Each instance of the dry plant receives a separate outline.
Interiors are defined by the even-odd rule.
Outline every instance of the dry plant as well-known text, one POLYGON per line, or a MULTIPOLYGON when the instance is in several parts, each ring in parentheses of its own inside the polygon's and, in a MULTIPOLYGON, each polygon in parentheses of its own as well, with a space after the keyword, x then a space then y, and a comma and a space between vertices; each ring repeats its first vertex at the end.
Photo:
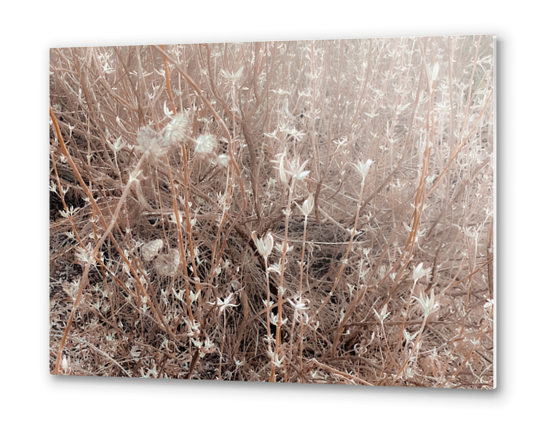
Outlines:
POLYGON ((51 49, 50 67, 50 370, 54 374, 464 388, 493 389, 494 82, 493 37, 487 36, 450 37, 51 49))

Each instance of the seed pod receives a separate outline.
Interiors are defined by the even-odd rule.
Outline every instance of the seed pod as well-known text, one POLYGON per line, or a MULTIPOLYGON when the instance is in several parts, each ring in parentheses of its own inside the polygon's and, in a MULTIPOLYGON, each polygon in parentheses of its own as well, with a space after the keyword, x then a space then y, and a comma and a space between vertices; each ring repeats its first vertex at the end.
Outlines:
POLYGON ((167 254, 159 255, 156 259, 154 263, 155 268, 157 273, 161 276, 167 276, 171 277, 175 275, 180 263, 180 259, 179 252, 177 249, 173 249, 167 254))
POLYGON ((141 249, 142 255, 144 261, 149 262, 153 260, 156 257, 163 246, 163 241, 160 239, 158 239, 144 244, 141 249))

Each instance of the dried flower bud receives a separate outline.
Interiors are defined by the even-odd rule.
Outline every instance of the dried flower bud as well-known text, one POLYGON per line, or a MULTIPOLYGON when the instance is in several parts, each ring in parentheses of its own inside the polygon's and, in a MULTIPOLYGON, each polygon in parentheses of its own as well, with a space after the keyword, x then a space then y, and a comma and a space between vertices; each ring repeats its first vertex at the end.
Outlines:
POLYGON ((426 273, 427 270, 424 270, 423 267, 423 262, 422 262, 414 269, 413 276, 414 280, 417 281, 422 278, 426 273))
POLYGON ((143 258, 146 262, 148 262, 152 260, 156 257, 163 246, 163 240, 159 239, 144 244, 141 249, 142 254, 143 258))
POLYGON ((308 217, 312 211, 314 206, 314 198, 311 192, 308 197, 303 203, 303 206, 301 207, 297 204, 298 207, 305 217, 308 217))
POLYGON ((180 262, 180 257, 178 249, 172 249, 169 254, 159 255, 156 259, 154 265, 157 273, 162 276, 167 276, 171 277, 175 275, 179 266, 180 262))

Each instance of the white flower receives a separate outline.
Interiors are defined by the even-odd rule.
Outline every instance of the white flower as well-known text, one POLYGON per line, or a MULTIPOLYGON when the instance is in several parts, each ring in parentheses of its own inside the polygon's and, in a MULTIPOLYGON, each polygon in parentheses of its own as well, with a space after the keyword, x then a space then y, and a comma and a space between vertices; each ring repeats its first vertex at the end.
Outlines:
POLYGON ((191 291, 189 293, 189 297, 191 301, 191 302, 195 302, 199 297, 201 293, 201 290, 200 290, 196 293, 195 293, 191 291))
POLYGON ((70 206, 66 211, 62 210, 59 211, 62 217, 67 218, 68 216, 72 216, 81 208, 75 208, 74 210, 73 206, 70 206))
MULTIPOLYGON (((278 315, 271 313, 270 316, 270 321, 273 325, 278 326, 279 324, 279 320, 278 315)), ((280 324, 283 325, 289 320, 286 318, 281 318, 280 324)))
MULTIPOLYGON (((223 300, 219 298, 218 298, 216 302, 216 307, 217 305, 219 309, 219 313, 220 313, 224 312, 227 307, 232 307, 239 306, 232 303, 233 294, 231 292, 226 299, 223 300)), ((207 302, 210 304, 214 306, 214 303, 211 302, 207 302)))
POLYGON ((280 132, 287 135, 287 136, 292 137, 295 141, 299 141, 306 135, 305 133, 294 128, 289 128, 285 126, 280 126, 279 129, 280 132))
POLYGON ((289 183, 288 182, 288 180, 284 166, 284 158, 285 154, 281 154, 277 155, 280 156, 279 161, 279 172, 280 180, 285 184, 289 183))
POLYGON ((270 265, 268 268, 268 272, 274 272, 280 275, 281 273, 281 263, 279 260, 279 263, 270 265))
POLYGON ((270 254, 273 248, 274 240, 271 234, 269 233, 263 238, 258 239, 254 230, 252 236, 254 242, 259 252, 266 260, 270 254))
POLYGON ((289 179, 288 175, 290 175, 294 178, 300 181, 304 180, 308 175, 311 171, 304 171, 305 167, 310 160, 307 160, 301 164, 299 164, 299 159, 295 158, 291 163, 285 159, 285 152, 277 155, 280 160, 272 162, 279 162, 279 167, 274 169, 279 169, 279 175, 281 180, 284 184, 288 183, 289 179))
POLYGON ((83 263, 90 262, 92 266, 93 265, 95 264, 95 260, 93 256, 92 255, 92 248, 90 243, 88 243, 86 250, 84 247, 80 246, 77 247, 77 251, 75 254, 78 260, 83 263))
POLYGON ((364 164, 359 161, 357 166, 357 170, 361 173, 363 179, 365 179, 373 162, 371 159, 368 159, 364 164))
MULTIPOLYGON (((282 253, 284 249, 284 243, 277 243, 276 248, 278 251, 282 253)), ((286 252, 288 253, 293 250, 294 247, 287 244, 286 247, 286 252)))
POLYGON ((390 315, 390 313, 387 313, 387 305, 386 303, 382 309, 380 315, 373 307, 375 314, 381 323, 386 319, 386 317, 390 315))
POLYGON ((128 142, 121 142, 122 138, 122 135, 116 139, 115 143, 111 143, 108 139, 107 142, 108 144, 113 151, 114 152, 116 153, 120 151, 127 143, 128 142))
POLYGON ((296 298, 298 297, 294 298, 295 302, 289 299, 287 299, 290 304, 298 311, 308 310, 309 308, 310 302, 308 299, 302 300, 304 299, 298 299, 296 298))
POLYGON ((408 332, 405 328, 404 332, 404 336, 407 342, 408 343, 409 343, 418 335, 419 331, 418 331, 413 334, 408 333, 408 332))
POLYGON ((301 207, 297 205, 300 210, 306 218, 312 212, 314 205, 314 198, 312 194, 312 192, 307 199, 303 202, 303 206, 301 207))
POLYGON ((310 171, 304 171, 304 169, 306 165, 310 160, 306 160, 303 164, 299 165, 299 161, 297 157, 291 164, 291 170, 290 172, 294 178, 301 181, 305 179, 308 175, 310 171))
POLYGON ((427 272, 427 270, 425 270, 421 267, 423 267, 423 263, 422 261, 414 270, 413 277, 415 281, 417 281, 423 277, 427 272))
POLYGON ((426 296, 423 292, 421 293, 419 298, 415 298, 419 303, 424 312, 424 314, 426 317, 432 312, 436 310, 439 306, 437 302, 435 300, 434 290, 431 290, 431 292, 430 296, 426 296))

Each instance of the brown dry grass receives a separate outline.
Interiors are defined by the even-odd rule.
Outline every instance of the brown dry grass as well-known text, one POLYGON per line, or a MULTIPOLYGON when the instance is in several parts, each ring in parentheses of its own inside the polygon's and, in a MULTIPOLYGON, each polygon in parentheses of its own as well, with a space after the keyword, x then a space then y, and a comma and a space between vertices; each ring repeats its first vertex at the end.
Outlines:
POLYGON ((50 241, 51 255, 50 364, 53 373, 85 375, 439 387, 493 388, 493 212, 494 208, 493 143, 493 40, 490 36, 192 45, 78 48, 51 50, 51 175, 50 241))

